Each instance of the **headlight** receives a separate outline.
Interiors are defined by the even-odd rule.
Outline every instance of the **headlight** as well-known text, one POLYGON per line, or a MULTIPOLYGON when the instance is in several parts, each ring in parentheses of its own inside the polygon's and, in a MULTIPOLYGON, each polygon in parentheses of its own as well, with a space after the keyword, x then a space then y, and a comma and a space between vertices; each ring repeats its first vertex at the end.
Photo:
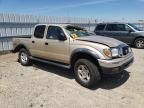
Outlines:
POLYGON ((119 55, 119 49, 117 48, 113 48, 111 49, 112 57, 118 57, 119 55))
POLYGON ((103 51, 106 56, 111 58, 114 57, 118 57, 119 55, 119 49, 117 48, 113 48, 109 49, 104 49, 103 51))
POLYGON ((110 49, 104 49, 103 51, 106 56, 108 57, 112 57, 112 53, 111 53, 110 49))

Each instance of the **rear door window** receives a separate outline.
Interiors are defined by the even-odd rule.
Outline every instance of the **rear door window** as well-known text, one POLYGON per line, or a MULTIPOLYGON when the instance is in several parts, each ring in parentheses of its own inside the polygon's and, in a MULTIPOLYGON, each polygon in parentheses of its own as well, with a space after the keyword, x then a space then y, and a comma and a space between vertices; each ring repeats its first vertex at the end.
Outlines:
POLYGON ((95 30, 96 31, 103 31, 105 28, 106 24, 101 24, 97 26, 95 30))
POLYGON ((127 28, 125 24, 108 24, 106 28, 106 31, 127 31, 127 28))
POLYGON ((108 24, 106 28, 106 31, 117 31, 116 28, 116 24, 108 24))

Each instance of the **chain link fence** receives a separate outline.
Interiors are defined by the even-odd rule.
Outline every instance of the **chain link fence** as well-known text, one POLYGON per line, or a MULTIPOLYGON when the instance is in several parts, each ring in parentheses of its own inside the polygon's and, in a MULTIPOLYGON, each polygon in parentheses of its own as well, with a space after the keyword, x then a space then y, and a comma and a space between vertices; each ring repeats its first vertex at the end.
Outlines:
POLYGON ((91 18, 73 17, 65 17, 47 16, 38 16, 26 15, 8 14, 0 14, 0 52, 5 51, 11 50, 12 48, 12 38, 16 36, 27 35, 31 35, 33 31, 33 27, 37 24, 41 23, 54 24, 72 24, 84 27, 89 30, 93 31, 94 27, 95 27, 96 23, 95 19, 91 18))
MULTIPOLYGON (((80 26, 86 28, 88 30, 93 31, 96 25, 99 20, 94 19, 96 18, 92 18, 74 17, 65 17, 47 16, 37 16, 27 15, 9 14, 4 14, 0 13, 0 52, 7 51, 11 50, 12 48, 12 38, 16 36, 27 35, 31 35, 33 30, 33 27, 37 24, 41 23, 54 24, 71 24, 80 26)), ((144 30, 144 21, 143 23, 138 22, 136 23, 132 23, 134 24, 141 29, 144 30)))

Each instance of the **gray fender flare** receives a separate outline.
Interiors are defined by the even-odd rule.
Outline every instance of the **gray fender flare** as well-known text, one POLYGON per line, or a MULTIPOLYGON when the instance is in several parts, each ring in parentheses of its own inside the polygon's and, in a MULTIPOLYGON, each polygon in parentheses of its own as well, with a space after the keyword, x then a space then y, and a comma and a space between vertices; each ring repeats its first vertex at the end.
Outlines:
POLYGON ((26 46, 27 45, 21 44, 20 44, 16 46, 12 52, 14 53, 18 52, 21 48, 25 48, 29 53, 31 55, 30 51, 29 50, 26 46))
POLYGON ((89 55, 94 58, 96 59, 100 59, 100 58, 97 53, 91 50, 84 48, 81 48, 74 50, 71 55, 70 60, 71 68, 73 64, 73 59, 76 55, 77 57, 77 54, 85 54, 89 55))

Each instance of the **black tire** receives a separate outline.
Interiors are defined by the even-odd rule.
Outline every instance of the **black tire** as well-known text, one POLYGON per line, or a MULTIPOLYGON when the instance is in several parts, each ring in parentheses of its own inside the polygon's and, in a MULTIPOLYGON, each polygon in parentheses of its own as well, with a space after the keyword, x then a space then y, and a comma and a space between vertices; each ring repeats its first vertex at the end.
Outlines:
POLYGON ((29 57, 31 55, 29 53, 26 49, 22 48, 24 49, 20 49, 19 54, 19 58, 18 58, 20 63, 24 66, 28 66, 31 65, 31 61, 29 57), (25 55, 25 61, 24 58, 21 56, 25 55))
POLYGON ((86 59, 80 59, 75 63, 74 67, 75 77, 77 82, 83 86, 87 88, 92 88, 97 85, 100 80, 101 80, 101 76, 98 68, 94 63, 86 59), (83 81, 80 77, 81 77, 79 73, 81 72, 77 72, 79 71, 77 70, 82 71, 78 69, 80 69, 81 66, 86 66, 84 67, 88 69, 85 70, 89 70, 89 75, 87 75, 91 78, 87 81, 83 81))
POLYGON ((144 38, 137 38, 134 43, 134 46, 139 49, 144 49, 144 38))

